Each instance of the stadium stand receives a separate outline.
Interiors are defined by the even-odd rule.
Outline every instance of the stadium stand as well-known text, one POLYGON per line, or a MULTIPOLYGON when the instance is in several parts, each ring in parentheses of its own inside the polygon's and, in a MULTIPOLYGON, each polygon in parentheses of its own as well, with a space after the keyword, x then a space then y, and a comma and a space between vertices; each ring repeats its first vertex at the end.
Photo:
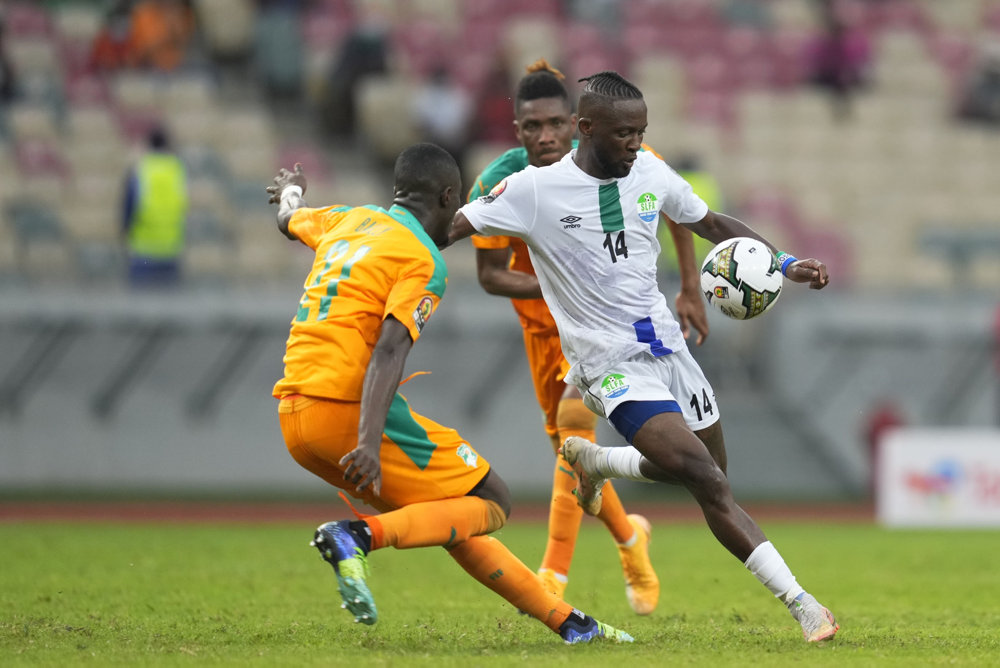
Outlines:
MULTIPOLYGON (((142 69, 95 70, 88 56, 103 26, 108 5, 70 0, 40 3, 17 0, 5 4, 3 52, 13 67, 17 94, 0 110, 3 154, 19 175, 20 187, 3 186, 0 256, 11 276, 10 261, 23 229, 13 216, 23 193, 46 191, 70 258, 84 245, 94 257, 100 244, 116 246, 117 213, 103 198, 115 190, 92 173, 119 174, 153 121, 166 120, 192 172, 210 179, 193 197, 193 244, 208 236, 218 248, 192 264, 207 272, 230 249, 251 256, 241 213, 279 164, 295 158, 284 146, 311 147, 303 159, 317 179, 315 190, 344 197, 378 190, 387 162, 417 134, 403 110, 414 86, 434 67, 446 63, 455 79, 477 99, 497 58, 515 78, 525 63, 543 55, 563 67, 571 80, 601 68, 617 68, 635 80, 649 100, 651 127, 647 139, 667 157, 694 150, 719 178, 737 215, 762 191, 782 194, 794 216, 754 222, 792 239, 809 238, 830 251, 835 270, 853 286, 878 282, 894 289, 932 287, 949 271, 945 258, 922 242, 928 231, 952 224, 954 237, 995 226, 1000 194, 989 182, 990 157, 1000 148, 1000 134, 955 119, 957 98, 983 43, 1000 40, 1000 3, 995 0, 842 2, 874 47, 869 85, 855 97, 849 119, 834 119, 824 93, 807 85, 802 54, 822 23, 810 3, 794 0, 742 3, 717 0, 640 0, 602 5, 601 13, 555 1, 458 3, 454 0, 385 0, 374 3, 334 0, 275 5, 248 0, 192 1, 197 30, 181 66, 167 73, 142 69), (357 135, 331 143, 317 117, 339 45, 364 16, 374 10, 391 21, 390 71, 360 82, 357 135)), ((469 156, 486 154, 500 137, 489 136, 485 147, 470 147, 469 156)), ((285 262, 274 262, 267 271, 281 272, 285 262)))

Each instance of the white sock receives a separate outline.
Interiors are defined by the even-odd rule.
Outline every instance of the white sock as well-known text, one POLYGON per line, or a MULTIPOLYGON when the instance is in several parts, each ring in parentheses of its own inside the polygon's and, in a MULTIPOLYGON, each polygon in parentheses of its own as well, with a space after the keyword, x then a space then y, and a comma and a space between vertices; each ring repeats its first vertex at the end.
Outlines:
POLYGON ((634 532, 631 538, 626 541, 621 543, 617 543, 620 547, 630 548, 636 544, 638 537, 638 532, 634 532))
POLYGON ((608 478, 623 479, 644 482, 655 482, 640 473, 640 464, 644 456, 632 446, 623 447, 610 447, 602 448, 602 453, 597 458, 599 475, 608 478))
POLYGON ((542 574, 544 570, 549 570, 558 581, 564 584, 568 583, 568 575, 557 572, 551 569, 541 569, 541 567, 538 571, 539 574, 542 574))
POLYGON ((756 547, 744 564, 759 581, 787 605, 805 590, 800 586, 781 556, 770 541, 765 541, 756 547))

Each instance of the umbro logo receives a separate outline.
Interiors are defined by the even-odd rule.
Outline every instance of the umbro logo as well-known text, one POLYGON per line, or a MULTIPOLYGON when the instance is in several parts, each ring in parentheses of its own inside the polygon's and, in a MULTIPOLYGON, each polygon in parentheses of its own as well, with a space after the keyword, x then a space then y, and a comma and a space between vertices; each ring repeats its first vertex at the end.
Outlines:
POLYGON ((564 229, 578 228, 582 226, 577 222, 583 219, 580 216, 570 215, 560 219, 560 222, 564 222, 564 229))

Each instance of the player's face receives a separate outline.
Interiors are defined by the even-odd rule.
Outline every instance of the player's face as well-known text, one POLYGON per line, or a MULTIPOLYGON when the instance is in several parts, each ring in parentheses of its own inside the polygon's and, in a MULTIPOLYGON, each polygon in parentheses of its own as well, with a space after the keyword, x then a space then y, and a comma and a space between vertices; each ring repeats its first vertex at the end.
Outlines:
POLYGON ((527 151, 529 164, 540 167, 555 163, 570 151, 576 127, 576 115, 572 113, 566 100, 556 98, 540 98, 521 103, 516 114, 515 127, 516 136, 527 151))
POLYGON ((647 123, 647 110, 645 102, 640 100, 619 100, 610 105, 595 110, 590 123, 591 142, 594 158, 606 178, 622 178, 628 175, 641 147, 647 123))

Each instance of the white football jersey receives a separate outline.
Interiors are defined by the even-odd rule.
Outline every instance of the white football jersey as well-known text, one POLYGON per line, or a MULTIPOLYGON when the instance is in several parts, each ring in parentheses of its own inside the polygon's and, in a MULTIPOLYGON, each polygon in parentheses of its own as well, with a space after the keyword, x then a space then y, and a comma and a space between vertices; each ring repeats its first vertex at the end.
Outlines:
POLYGON ((498 184, 491 193, 463 206, 461 210, 479 233, 517 236, 526 242, 544 297, 557 323, 564 355, 572 366, 566 380, 571 383, 590 382, 614 363, 645 351, 657 357, 686 347, 681 331, 657 285, 656 262, 660 247, 655 235, 661 211, 677 223, 697 223, 709 210, 684 179, 651 152, 640 152, 627 178, 597 179, 583 172, 574 161, 575 149, 556 164, 541 168, 529 167, 498 184))

